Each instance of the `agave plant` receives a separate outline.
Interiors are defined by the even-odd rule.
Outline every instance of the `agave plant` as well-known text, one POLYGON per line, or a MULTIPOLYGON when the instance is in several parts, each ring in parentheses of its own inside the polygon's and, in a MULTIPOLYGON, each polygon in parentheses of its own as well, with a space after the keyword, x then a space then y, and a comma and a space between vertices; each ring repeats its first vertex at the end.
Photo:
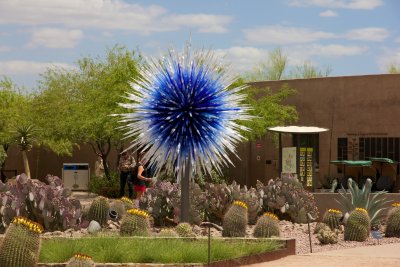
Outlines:
POLYGON ((360 189, 355 181, 351 179, 348 179, 348 187, 350 195, 350 199, 347 195, 344 189, 339 189, 339 194, 340 198, 335 200, 342 206, 343 213, 349 213, 356 208, 363 208, 367 210, 369 215, 371 219, 371 227, 377 224, 380 218, 380 214, 388 207, 384 207, 391 201, 385 199, 385 195, 388 191, 380 191, 376 193, 371 197, 370 196, 371 194, 372 180, 368 178, 362 189, 360 189))

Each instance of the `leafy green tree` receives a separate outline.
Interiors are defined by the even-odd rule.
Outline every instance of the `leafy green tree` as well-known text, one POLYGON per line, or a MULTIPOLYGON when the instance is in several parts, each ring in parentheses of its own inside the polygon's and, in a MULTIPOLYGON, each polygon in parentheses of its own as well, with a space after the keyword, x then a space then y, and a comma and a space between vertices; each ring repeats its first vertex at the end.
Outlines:
POLYGON ((7 77, 3 77, 0 81, 0 143, 3 152, 5 156, 2 160, 0 170, 1 168, 1 179, 4 183, 6 176, 3 171, 6 162, 6 158, 8 150, 15 140, 13 131, 15 131, 19 125, 27 123, 29 119, 27 115, 28 114, 30 97, 26 94, 21 93, 23 90, 16 85, 11 79, 7 77))
POLYGON ((391 74, 399 74, 400 72, 400 65, 398 66, 393 63, 389 65, 388 68, 388 72, 391 74))
POLYGON ((85 57, 77 61, 76 69, 70 70, 55 69, 46 71, 42 76, 39 93, 34 101, 35 114, 46 114, 36 118, 42 129, 47 128, 46 144, 55 147, 55 150, 64 153, 71 153, 73 146, 83 143, 89 144, 95 153, 103 159, 104 169, 106 177, 110 180, 110 167, 107 159, 112 148, 120 152, 124 148, 124 144, 121 140, 123 136, 123 132, 117 128, 121 126, 118 117, 110 116, 112 114, 120 114, 127 111, 117 104, 125 101, 124 95, 131 90, 129 82, 138 77, 138 68, 141 63, 141 58, 138 52, 119 46, 115 46, 107 51, 105 58, 97 57, 85 57))
POLYGON ((303 65, 295 66, 291 68, 289 66, 289 61, 287 55, 283 53, 282 48, 277 48, 269 53, 267 59, 257 64, 256 65, 251 72, 246 73, 244 76, 245 81, 249 82, 258 81, 274 80, 297 79, 304 78, 306 79, 311 78, 326 77, 330 75, 333 70, 329 67, 320 69, 312 64, 311 62, 307 61, 304 62, 303 65))

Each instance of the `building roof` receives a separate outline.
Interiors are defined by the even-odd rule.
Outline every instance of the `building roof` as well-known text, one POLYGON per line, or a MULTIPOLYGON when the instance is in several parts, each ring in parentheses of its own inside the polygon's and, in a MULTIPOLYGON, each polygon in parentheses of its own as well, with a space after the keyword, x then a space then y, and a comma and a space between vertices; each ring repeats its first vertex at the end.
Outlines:
POLYGON ((327 131, 330 129, 317 127, 311 126, 278 126, 276 127, 272 127, 266 128, 270 131, 285 133, 305 133, 303 134, 312 133, 319 133, 327 131))

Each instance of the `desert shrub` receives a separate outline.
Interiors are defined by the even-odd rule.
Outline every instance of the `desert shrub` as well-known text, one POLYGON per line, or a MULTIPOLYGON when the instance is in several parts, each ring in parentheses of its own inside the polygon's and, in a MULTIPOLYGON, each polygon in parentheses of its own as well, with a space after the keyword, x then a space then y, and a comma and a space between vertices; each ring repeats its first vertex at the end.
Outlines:
POLYGON ((14 217, 19 216, 23 216, 44 226, 45 230, 49 231, 60 230, 65 230, 69 228, 78 227, 82 214, 81 205, 79 200, 69 198, 71 191, 64 188, 61 179, 55 176, 49 175, 45 178, 47 184, 38 180, 30 179, 24 174, 17 176, 15 183, 10 183, 4 184, 0 182, 0 199, 3 199, 0 203, 0 217, 5 227, 10 224, 14 217))
POLYGON ((307 212, 313 217, 318 218, 318 210, 313 195, 302 187, 304 186, 296 179, 290 178, 277 178, 269 180, 266 186, 258 180, 256 186, 261 198, 263 211, 269 211, 278 215, 282 219, 288 219, 297 223, 303 223, 307 222, 307 212))

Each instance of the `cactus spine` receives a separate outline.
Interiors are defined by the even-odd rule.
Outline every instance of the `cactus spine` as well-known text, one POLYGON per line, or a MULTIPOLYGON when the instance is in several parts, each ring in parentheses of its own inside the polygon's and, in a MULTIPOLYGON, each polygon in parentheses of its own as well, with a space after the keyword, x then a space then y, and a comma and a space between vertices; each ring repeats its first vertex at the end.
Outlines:
POLYGON ((320 222, 318 223, 317 223, 314 229, 314 234, 318 234, 320 231, 325 230, 330 230, 330 228, 327 224, 320 222))
POLYGON ((145 211, 138 209, 129 209, 123 218, 121 224, 120 230, 120 234, 124 236, 148 236, 149 234, 150 227, 149 218, 149 214, 145 211))
POLYGON ((334 244, 338 242, 338 235, 337 231, 339 230, 331 230, 328 226, 327 228, 320 230, 317 235, 317 239, 319 240, 321 244, 334 244))
POLYGON ((391 205, 393 206, 389 213, 387 221, 387 226, 385 234, 386 237, 400 237, 400 203, 395 203, 391 205))
POLYGON ((181 238, 182 237, 192 237, 194 235, 192 230, 192 226, 188 223, 180 223, 176 226, 175 230, 181 238))
POLYGON ((96 198, 95 198, 92 203, 89 209, 88 215, 89 221, 94 220, 98 222, 101 226, 103 226, 107 223, 108 215, 109 210, 110 206, 107 198, 100 196, 96 198))
POLYGON ((94 267, 95 265, 91 257, 87 255, 79 253, 76 253, 69 261, 66 266, 67 267, 94 267))
POLYGON ((239 201, 235 201, 228 210, 225 215, 223 219, 223 227, 222 236, 227 237, 244 237, 246 233, 246 228, 248 221, 248 216, 247 205, 243 202, 239 201))
POLYGON ((330 210, 326 211, 323 217, 323 223, 324 223, 329 226, 331 230, 339 229, 340 224, 340 220, 342 216, 342 212, 341 212, 338 210, 332 209, 328 209, 330 210))
POLYGON ((35 267, 38 261, 40 246, 40 235, 43 231, 43 227, 37 223, 22 217, 15 217, 7 230, 3 241, 0 247, 0 266, 13 267, 35 267))
POLYGON ((345 227, 344 238, 347 241, 357 241, 361 242, 366 240, 368 238, 370 231, 370 219, 368 213, 365 209, 361 208, 357 208, 353 211, 352 211, 348 219, 347 223, 345 227))
POLYGON ((259 238, 268 238, 274 236, 280 237, 279 221, 278 217, 274 214, 269 212, 265 212, 264 215, 259 218, 256 224, 254 231, 253 236, 259 238))

